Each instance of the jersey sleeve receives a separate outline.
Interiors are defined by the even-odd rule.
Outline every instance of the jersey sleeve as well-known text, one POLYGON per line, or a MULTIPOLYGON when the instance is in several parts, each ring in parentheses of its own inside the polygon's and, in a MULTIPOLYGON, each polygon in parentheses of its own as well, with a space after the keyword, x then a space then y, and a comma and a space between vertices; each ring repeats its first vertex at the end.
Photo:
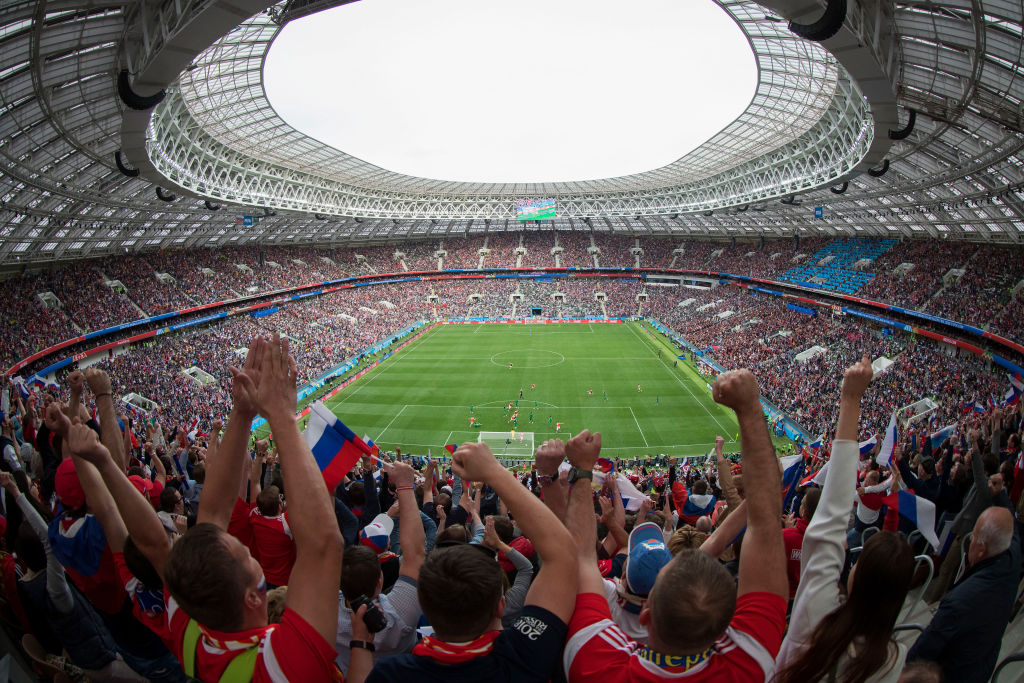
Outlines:
POLYGON ((255 683, 299 681, 330 681, 341 680, 340 673, 334 663, 335 653, 333 644, 328 642, 296 612, 286 608, 280 624, 268 632, 263 641, 253 680, 255 683))
POLYGON ((786 617, 787 601, 774 593, 754 592, 738 596, 735 613, 730 623, 731 635, 741 648, 764 665, 764 654, 768 656, 769 667, 779 653, 786 627, 786 617), (765 652, 758 657, 761 648, 765 652))
POLYGON ((551 612, 536 605, 526 605, 511 625, 502 632, 502 640, 513 656, 518 675, 513 674, 512 680, 535 680, 546 681, 556 678, 559 665, 559 659, 567 631, 567 625, 551 612))
POLYGON ((577 596, 576 604, 569 626, 569 636, 563 653, 563 666, 569 681, 608 680, 623 680, 633 648, 633 643, 612 620, 606 597, 595 593, 582 593, 577 596))

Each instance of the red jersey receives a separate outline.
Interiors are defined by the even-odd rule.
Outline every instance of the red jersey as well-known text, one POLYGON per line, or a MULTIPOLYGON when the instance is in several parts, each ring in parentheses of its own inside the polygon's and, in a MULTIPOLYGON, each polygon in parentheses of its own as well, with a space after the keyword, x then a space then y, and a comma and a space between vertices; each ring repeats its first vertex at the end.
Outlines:
POLYGON ((684 657, 663 655, 629 639, 611 619, 608 604, 604 596, 594 593, 585 593, 577 596, 576 607, 569 626, 569 637, 564 651, 563 662, 570 682, 598 680, 613 682, 649 682, 678 679, 689 681, 764 681, 774 670, 774 661, 780 649, 786 624, 786 601, 778 595, 767 593, 748 593, 739 597, 733 617, 724 634, 705 652, 684 657))
POLYGON ((286 514, 280 514, 275 517, 266 517, 259 512, 257 507, 250 512, 249 520, 253 535, 252 542, 253 553, 263 569, 267 582, 275 586, 283 586, 288 584, 290 574, 296 558, 296 550, 286 514))
MULTIPOLYGON (((237 656, 253 646, 259 646, 252 682, 257 683, 299 681, 317 682, 322 681, 341 681, 342 677, 334 663, 335 653, 333 646, 293 610, 286 608, 281 623, 234 633, 225 633, 211 630, 200 625, 201 635, 196 646, 195 678, 204 681, 218 681, 229 663, 237 656)), ((182 648, 189 617, 170 596, 170 592, 165 588, 167 616, 173 644, 172 651, 179 661, 184 662, 182 648)))
MULTIPOLYGON (((529 559, 533 557, 536 552, 532 542, 528 540, 524 535, 513 539, 509 544, 510 547, 520 552, 525 558, 529 559)), ((514 565, 507 558, 503 553, 498 553, 498 559, 499 563, 504 571, 508 572, 515 569, 514 565)))
POLYGON ((790 598, 795 597, 800 578, 801 569, 802 545, 805 531, 808 525, 808 521, 798 517, 793 528, 784 528, 782 532, 787 563, 787 573, 790 590, 790 598))
POLYGON ((163 589, 153 590, 146 589, 128 568, 125 562, 123 553, 113 553, 114 562, 122 584, 132 603, 132 613, 138 621, 146 626, 160 638, 169 651, 173 650, 174 642, 167 622, 163 589))

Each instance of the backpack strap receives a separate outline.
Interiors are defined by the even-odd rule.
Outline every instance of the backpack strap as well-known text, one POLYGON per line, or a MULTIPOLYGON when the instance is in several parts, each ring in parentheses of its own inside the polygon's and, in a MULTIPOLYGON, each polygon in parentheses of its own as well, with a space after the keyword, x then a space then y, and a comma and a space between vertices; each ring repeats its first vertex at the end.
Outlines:
POLYGON ((184 672, 189 678, 195 678, 195 669, 196 649, 201 632, 198 623, 193 619, 189 619, 188 623, 185 630, 182 648, 182 661, 184 672))
MULTIPOLYGON (((252 680, 259 651, 259 646, 257 643, 232 659, 225 669, 220 678, 218 683, 247 683, 252 680)), ((196 651, 201 634, 200 627, 194 619, 190 619, 185 629, 182 654, 184 673, 191 679, 195 679, 196 675, 195 667, 196 651)))

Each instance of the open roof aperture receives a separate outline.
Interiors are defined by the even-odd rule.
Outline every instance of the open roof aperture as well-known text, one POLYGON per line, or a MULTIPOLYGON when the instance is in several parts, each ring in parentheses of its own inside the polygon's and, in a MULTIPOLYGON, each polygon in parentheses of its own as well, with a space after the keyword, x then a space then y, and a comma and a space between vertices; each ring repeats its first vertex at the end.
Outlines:
POLYGON ((391 171, 418 177, 481 183, 534 183, 600 179, 648 171, 676 161, 729 124, 747 108, 757 83, 756 64, 747 39, 733 19, 711 0, 636 0, 627 6, 612 0, 525 0, 515 3, 491 3, 468 0, 365 0, 290 22, 272 45, 263 70, 267 97, 282 118, 297 129, 341 151, 391 171))

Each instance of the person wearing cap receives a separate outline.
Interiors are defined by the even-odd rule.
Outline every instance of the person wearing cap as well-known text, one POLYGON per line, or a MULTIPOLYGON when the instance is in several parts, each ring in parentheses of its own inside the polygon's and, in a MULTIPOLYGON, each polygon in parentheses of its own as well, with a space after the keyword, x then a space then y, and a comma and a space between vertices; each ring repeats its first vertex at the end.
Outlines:
MULTIPOLYGON (((49 523, 48 536, 50 547, 72 581, 98 610, 109 615, 119 614, 126 600, 101 523, 92 513, 87 503, 85 492, 79 480, 73 460, 66 457, 57 468, 54 484, 62 512, 49 523)), ((48 407, 46 416, 47 426, 64 440, 71 426, 70 422, 61 410, 61 404, 54 402, 48 407)), ((91 421, 88 427, 95 430, 91 421)))
MULTIPOLYGON (((781 479, 777 460, 762 413, 758 384, 748 369, 719 374, 712 389, 715 401, 734 410, 739 423, 744 470, 749 475, 745 504, 746 524, 737 583, 710 551, 681 549, 657 574, 638 619, 649 630, 646 645, 632 640, 612 621, 597 565, 596 534, 591 487, 577 483, 571 486, 566 524, 579 546, 579 589, 563 657, 564 670, 570 683, 578 681, 657 681, 685 677, 687 681, 763 681, 771 676, 785 630, 788 587, 781 531, 781 479)), ((600 451, 600 435, 583 432, 568 443, 566 451, 574 471, 593 469, 600 451)), ((734 513, 727 522, 743 522, 743 518, 734 513)))
POLYGON ((622 577, 612 580, 604 579, 605 594, 613 620, 629 637, 642 642, 646 641, 648 633, 646 626, 639 621, 639 617, 660 570, 671 561, 672 555, 665 545, 663 529, 653 522, 645 522, 635 526, 629 536, 628 553, 622 577))
MULTIPOLYGON (((456 475, 467 481, 481 482, 493 488, 533 543, 544 564, 528 592, 522 612, 508 628, 500 629, 505 604, 502 570, 491 547, 464 543, 433 549, 420 571, 418 590, 419 602, 434 632, 414 647, 412 653, 380 659, 367 679, 367 683, 401 680, 449 683, 491 681, 544 682, 557 678, 559 658, 566 633, 566 623, 572 612, 576 583, 576 543, 552 512, 499 463, 485 443, 463 443, 454 453, 451 464, 456 475)), ((546 441, 540 448, 563 448, 560 441, 546 441)))
POLYGON ((337 666, 344 672, 348 672, 353 637, 351 600, 363 596, 372 599, 387 621, 386 627, 374 635, 372 656, 375 662, 385 656, 411 652, 417 641, 416 627, 422 612, 417 593, 417 582, 426 554, 426 539, 414 491, 415 472, 408 464, 397 462, 388 466, 390 479, 395 484, 399 510, 399 533, 403 550, 396 578, 392 580, 393 587, 388 587, 383 567, 398 565, 398 557, 389 551, 389 540, 395 523, 388 514, 380 514, 360 532, 358 545, 347 547, 344 552, 338 598, 338 627, 335 645, 337 666))

